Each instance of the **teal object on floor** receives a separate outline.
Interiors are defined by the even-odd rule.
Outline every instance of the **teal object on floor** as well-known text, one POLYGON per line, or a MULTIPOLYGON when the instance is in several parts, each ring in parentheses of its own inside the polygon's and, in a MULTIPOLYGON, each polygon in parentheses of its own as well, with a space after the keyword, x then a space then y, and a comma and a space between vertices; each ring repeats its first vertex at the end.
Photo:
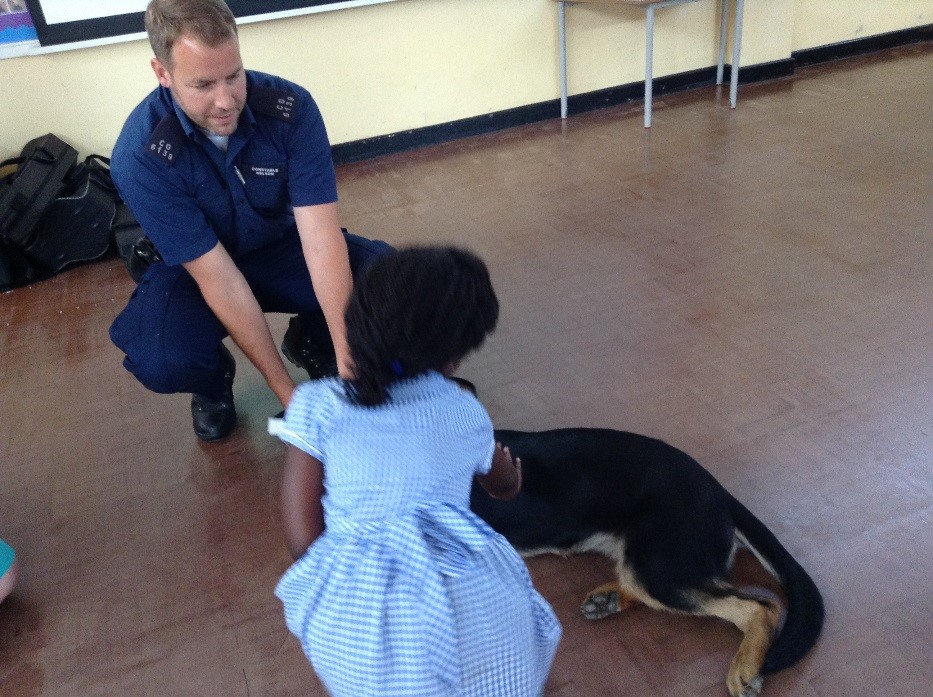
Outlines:
POLYGON ((15 551, 7 543, 0 539, 0 577, 11 568, 16 556, 15 551))

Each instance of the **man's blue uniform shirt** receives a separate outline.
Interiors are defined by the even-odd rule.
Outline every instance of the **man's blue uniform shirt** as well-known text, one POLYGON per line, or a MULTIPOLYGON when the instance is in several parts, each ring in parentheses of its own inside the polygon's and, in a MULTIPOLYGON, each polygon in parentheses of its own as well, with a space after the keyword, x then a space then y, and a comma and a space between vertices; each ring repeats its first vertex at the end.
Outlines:
POLYGON ((148 95, 130 114, 115 145, 111 162, 112 176, 120 194, 168 265, 190 262, 211 250, 219 240, 233 259, 296 232, 292 207, 329 203, 337 201, 336 182, 328 137, 319 109, 308 91, 286 79, 247 70, 247 100, 235 131, 230 137, 226 154, 213 144, 175 103, 169 90, 161 86, 148 95))

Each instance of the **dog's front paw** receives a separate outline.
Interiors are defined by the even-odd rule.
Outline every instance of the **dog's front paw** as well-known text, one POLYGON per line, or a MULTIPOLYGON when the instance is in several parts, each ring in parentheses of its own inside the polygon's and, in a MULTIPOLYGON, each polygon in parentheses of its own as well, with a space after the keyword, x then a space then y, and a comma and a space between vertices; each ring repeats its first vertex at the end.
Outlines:
POLYGON ((617 613, 622 610, 619 593, 615 590, 611 590, 601 591, 597 590, 588 595, 581 607, 581 611, 585 618, 592 620, 601 619, 617 613))
POLYGON ((763 677, 759 674, 746 681, 740 679, 735 675, 730 675, 728 687, 731 697, 759 697, 763 684, 763 677))

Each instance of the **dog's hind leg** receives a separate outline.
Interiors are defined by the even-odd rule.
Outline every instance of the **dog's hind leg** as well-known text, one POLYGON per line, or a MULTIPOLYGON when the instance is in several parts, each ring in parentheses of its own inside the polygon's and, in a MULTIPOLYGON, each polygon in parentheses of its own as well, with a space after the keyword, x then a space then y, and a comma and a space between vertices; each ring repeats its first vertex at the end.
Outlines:
POLYGON ((695 596, 696 606, 691 614, 716 616, 733 624, 743 632, 743 638, 738 650, 732 660, 727 680, 727 687, 731 697, 758 697, 762 685, 761 668, 765 657, 779 629, 782 613, 781 606, 775 601, 744 593, 729 585, 724 585, 715 593, 699 593, 695 596))

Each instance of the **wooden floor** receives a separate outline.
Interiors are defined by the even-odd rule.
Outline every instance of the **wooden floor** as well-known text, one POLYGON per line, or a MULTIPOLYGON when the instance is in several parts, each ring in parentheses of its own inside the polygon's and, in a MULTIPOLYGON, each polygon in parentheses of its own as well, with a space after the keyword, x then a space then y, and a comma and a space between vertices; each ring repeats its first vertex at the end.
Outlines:
MULTIPOLYGON (((339 168, 343 223, 354 231, 394 243, 449 241, 472 247, 488 259, 503 307, 499 331, 464 367, 498 426, 528 430, 575 424, 612 427, 658 436, 692 453, 768 525, 811 572, 825 594, 828 616, 822 640, 801 664, 766 680, 764 697, 920 697, 933 685, 933 100, 933 46, 926 44, 800 70, 794 78, 743 87, 736 111, 714 88, 656 98, 653 129, 643 130, 640 103, 597 111, 339 168)), ((284 447, 265 433, 266 418, 278 411, 273 396, 241 355, 235 393, 242 421, 233 438, 208 447, 192 436, 187 396, 147 394, 123 369, 106 329, 134 287, 118 261, 109 259, 0 296, 0 530, 23 559, 21 584, 0 609, 0 693, 6 697, 323 695, 321 687, 285 625, 272 587, 289 562, 277 518, 277 483, 284 447)), ((598 622, 584 621, 577 608, 585 592, 611 576, 599 558, 532 559, 532 578, 560 615, 565 634, 547 689, 547 697, 720 697, 739 632, 723 623, 636 610, 598 622)), ((281 337, 288 317, 275 316, 272 326, 281 337)))

